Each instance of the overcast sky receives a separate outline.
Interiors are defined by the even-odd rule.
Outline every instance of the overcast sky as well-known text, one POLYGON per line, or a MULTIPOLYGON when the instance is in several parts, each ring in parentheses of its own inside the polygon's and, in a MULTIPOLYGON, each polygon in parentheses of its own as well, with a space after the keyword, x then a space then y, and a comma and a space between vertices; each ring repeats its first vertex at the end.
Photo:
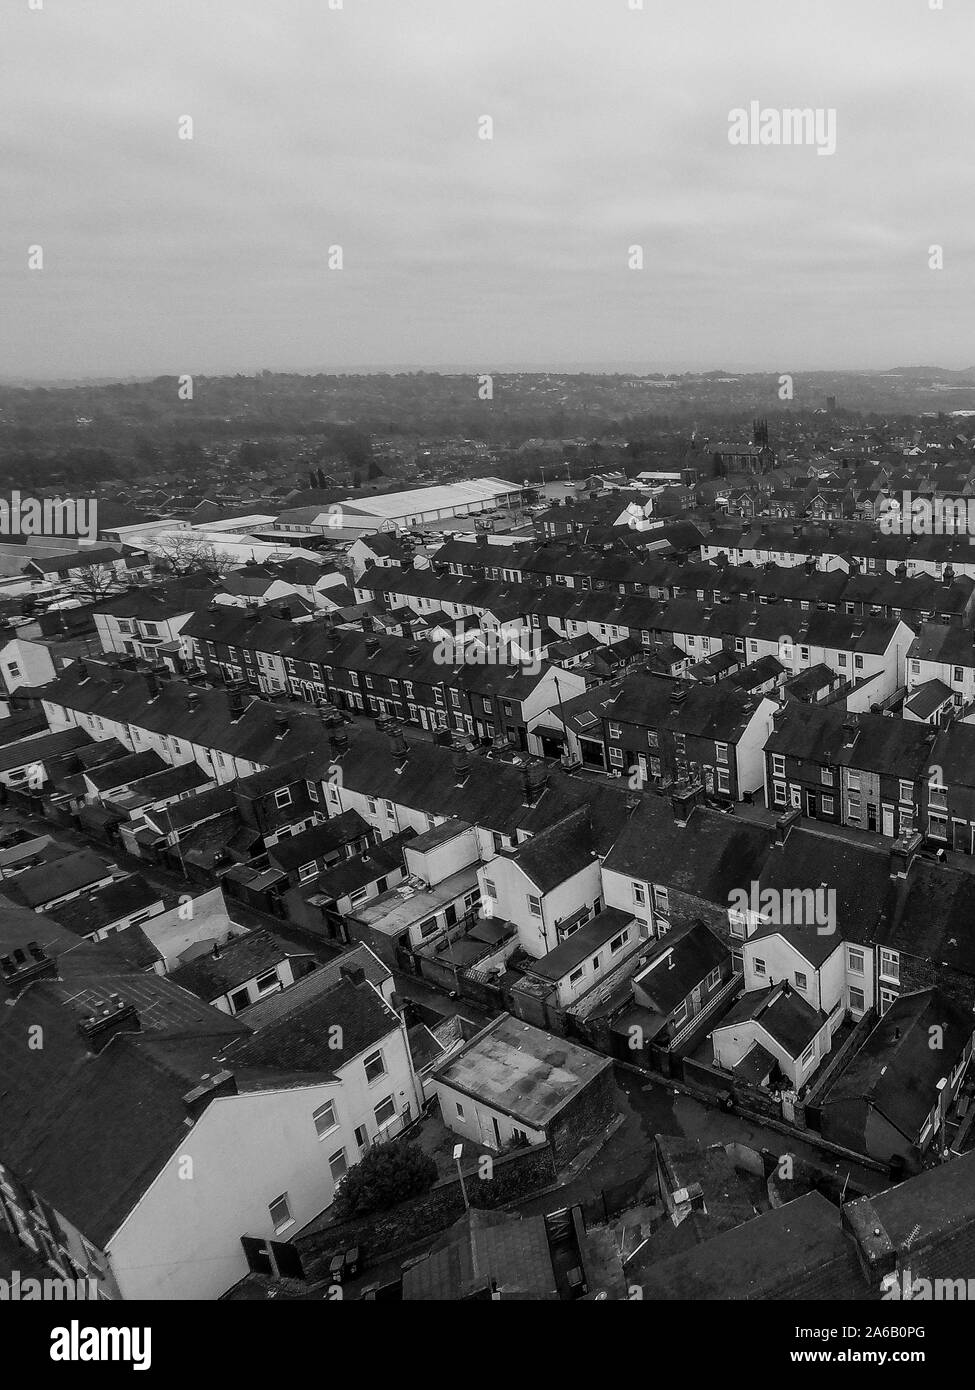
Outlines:
POLYGON ((788 369, 975 363, 972 304, 975 275, 975 2, 948 0, 935 12, 926 0, 669 0, 528 0, 345 0, 337 11, 325 0, 42 0, 5 1, 0 26, 0 376, 23 378, 288 369, 570 367, 788 369), (765 107, 836 108, 836 154, 820 157, 812 147, 731 146, 728 112, 754 101, 765 107), (943 245, 945 270, 928 269, 928 246, 943 245), (28 271, 28 246, 43 247, 44 270, 28 271), (629 246, 643 246, 644 270, 627 268, 629 246), (328 270, 330 245, 342 246, 343 269, 328 270), (494 140, 477 138, 481 116, 493 118, 494 140), (177 138, 182 115, 193 117, 193 140, 177 138))

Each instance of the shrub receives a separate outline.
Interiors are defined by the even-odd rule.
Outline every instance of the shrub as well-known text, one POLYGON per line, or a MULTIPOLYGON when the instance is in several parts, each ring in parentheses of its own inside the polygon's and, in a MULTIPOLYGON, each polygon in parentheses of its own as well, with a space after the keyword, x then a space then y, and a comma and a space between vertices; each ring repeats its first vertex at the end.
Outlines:
POLYGON ((347 1173, 336 1196, 333 1214, 341 1220, 386 1209, 426 1192, 437 1181, 438 1173, 435 1161, 415 1144, 389 1144, 372 1147, 360 1162, 347 1173))

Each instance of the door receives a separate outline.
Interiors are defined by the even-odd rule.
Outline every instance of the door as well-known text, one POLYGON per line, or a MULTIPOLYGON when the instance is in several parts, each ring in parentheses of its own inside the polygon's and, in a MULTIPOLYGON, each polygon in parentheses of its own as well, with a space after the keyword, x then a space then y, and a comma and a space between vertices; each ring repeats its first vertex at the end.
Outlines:
POLYGON ((428 722, 426 709, 422 705, 419 709, 419 715, 421 727, 425 730, 428 729, 428 722))
POLYGON ((893 807, 884 806, 882 809, 882 833, 885 837, 894 838, 894 812, 893 807))
POLYGON ((815 818, 817 813, 817 798, 816 793, 807 790, 806 795, 806 815, 811 818, 815 818))
POLYGON ((697 985, 692 992, 691 999, 691 1015, 694 1016, 700 1011, 701 1003, 701 986, 697 985))
POLYGON ((867 808, 867 829, 876 832, 878 828, 878 809, 876 804, 868 803, 867 808))
POLYGON ((492 1116, 493 1130, 497 1148, 500 1149, 502 1145, 501 1135, 498 1121, 496 1116, 492 1116))
POLYGON ((647 758, 645 754, 639 753, 637 759, 640 787, 646 786, 649 779, 647 758))

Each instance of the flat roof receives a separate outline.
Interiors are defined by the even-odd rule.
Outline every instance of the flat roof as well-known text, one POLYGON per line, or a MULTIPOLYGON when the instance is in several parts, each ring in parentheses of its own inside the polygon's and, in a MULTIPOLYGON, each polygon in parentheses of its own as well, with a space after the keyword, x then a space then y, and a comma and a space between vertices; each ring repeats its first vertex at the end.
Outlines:
POLYGON ((505 1014, 483 1029, 454 1058, 434 1073, 434 1079, 511 1116, 532 1129, 543 1129, 597 1076, 612 1065, 611 1059, 505 1014))
MULTIPOLYGON (((405 884, 386 892, 348 915, 350 919, 388 935, 396 935, 417 922, 434 914, 468 890, 477 886, 476 866, 469 866, 428 889, 411 889, 405 884)), ((412 847, 411 840, 405 848, 412 847)))

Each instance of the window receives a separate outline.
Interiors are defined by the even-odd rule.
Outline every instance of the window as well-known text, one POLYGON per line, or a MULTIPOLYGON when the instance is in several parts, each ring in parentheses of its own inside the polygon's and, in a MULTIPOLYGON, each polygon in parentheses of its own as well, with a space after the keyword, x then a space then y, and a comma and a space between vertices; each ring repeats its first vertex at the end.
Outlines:
POLYGON ((484 876, 483 881, 483 891, 485 897, 496 900, 498 895, 495 883, 490 879, 484 876))
POLYGON ((396 1115, 395 1104, 392 1096, 386 1096, 375 1108, 374 1113, 377 1125, 381 1127, 389 1123, 396 1115))
POLYGON ((764 960, 760 958, 753 958, 753 965, 755 975, 763 978, 766 974, 766 964, 764 960))
POLYGON ((298 873, 300 882, 305 882, 316 875, 317 865, 315 861, 310 862, 299 866, 298 873))
POLYGON ((242 1009, 246 1008, 250 1002, 249 992, 246 988, 242 988, 231 993, 230 1000, 232 1012, 236 1013, 242 1009))
POLYGON ((533 916, 541 918, 543 916, 541 899, 539 896, 528 894, 527 899, 528 907, 530 912, 533 916))
POLYGON ((716 743, 716 761, 720 764, 728 764, 728 745, 725 743, 716 743))
POLYGON ((821 773, 821 781, 823 785, 832 786, 834 781, 834 774, 832 768, 826 766, 822 766, 820 771, 821 773))
POLYGON ((269 1205, 269 1210, 275 1234, 280 1234, 291 1226, 294 1222, 289 1203, 288 1194, 284 1193, 272 1201, 269 1205))
POLYGON ((336 1184, 343 1178, 348 1170, 348 1165, 345 1148, 338 1149, 334 1154, 330 1155, 329 1162, 330 1172, 333 1180, 336 1184))
POLYGON ((312 802, 319 803, 319 798, 318 791, 315 783, 307 780, 306 785, 309 798, 312 802))
POLYGON ((322 1138, 337 1127, 337 1120, 333 1101, 328 1101, 313 1112, 313 1119, 318 1137, 322 1138))
POLYGON ((772 764, 772 770, 773 776, 781 777, 785 777, 785 755, 773 754, 771 758, 772 764))
POLYGON ((378 1050, 365 1059, 363 1064, 368 1084, 373 1084, 387 1073, 381 1049, 378 1050))
POLYGON ((912 782, 905 780, 899 780, 899 799, 901 803, 913 804, 913 791, 912 782))
POLYGON ((821 808, 824 815, 834 815, 835 799, 831 796, 822 795, 821 808))
POLYGON ((621 736, 621 725, 612 722, 608 724, 608 737, 614 739, 619 739, 621 736))
POLYGON ((897 991, 887 988, 881 988, 879 992, 880 998, 880 1011, 882 1017, 896 1000, 898 996, 897 991))
POLYGON ((861 775, 859 770, 850 769, 848 772, 848 789, 852 792, 859 792, 861 789, 861 775))
POLYGON ((673 1015, 672 1023, 674 1027, 679 1027, 686 1021, 687 1015, 687 1002, 685 1000, 678 1006, 673 1015))
POLYGON ((801 1067, 806 1067, 815 1058, 815 1039, 803 1053, 800 1062, 801 1067))
POLYGON ((728 793, 730 790, 730 774, 728 769, 724 768, 717 768, 717 790, 721 793, 728 793))
POLYGON ((850 1007, 852 1011, 862 1013, 865 1009, 865 995, 863 989, 853 986, 849 986, 849 997, 850 1007))
POLYGON ((848 968, 850 972, 862 975, 864 972, 864 952, 860 948, 848 947, 847 960, 848 968))
POLYGON ((808 984, 807 975, 802 972, 796 971, 794 975, 796 987, 801 990, 805 990, 808 984))
POLYGON ((780 805, 787 805, 787 792, 785 784, 781 782, 773 782, 773 799, 775 804, 780 805))
POLYGON ((465 1117, 465 1108, 461 1102, 455 1102, 456 1115, 463 1120, 465 1117))
POLYGON ((880 976, 899 983, 899 955, 898 951, 881 948, 880 955, 880 976))
POLYGON ((715 967, 708 975, 705 982, 706 989, 710 990, 714 988, 719 984, 721 976, 719 967, 715 967))
POLYGON ((686 735, 682 733, 677 733, 674 735, 675 749, 678 754, 684 754, 686 751, 686 735))
POLYGON ((624 759, 623 749, 612 745, 609 749, 609 758, 611 764, 620 766, 623 765, 624 759))
POLYGON ((583 978, 584 972, 584 967, 580 967, 569 974, 569 981, 570 985, 573 985, 583 978))
POLYGON ((277 986, 279 982, 276 969, 264 973, 256 979, 256 987, 259 993, 265 993, 277 986))
POLYGON ((419 931, 422 939, 427 939, 438 931, 438 926, 437 917, 433 916, 419 923, 419 931))
POLYGON ((669 892, 667 888, 660 885, 654 884, 653 889, 654 907, 660 912, 665 914, 669 912, 669 892))
POLYGON ((628 933, 625 931, 611 940, 610 945, 611 954, 617 953, 622 949, 627 937, 628 933))
POLYGON ((947 840, 947 816, 933 813, 929 815, 929 836, 932 838, 947 840))
POLYGON ((634 881, 632 884, 633 898, 636 903, 641 906, 645 906, 647 901, 646 896, 646 889, 645 885, 634 881))

